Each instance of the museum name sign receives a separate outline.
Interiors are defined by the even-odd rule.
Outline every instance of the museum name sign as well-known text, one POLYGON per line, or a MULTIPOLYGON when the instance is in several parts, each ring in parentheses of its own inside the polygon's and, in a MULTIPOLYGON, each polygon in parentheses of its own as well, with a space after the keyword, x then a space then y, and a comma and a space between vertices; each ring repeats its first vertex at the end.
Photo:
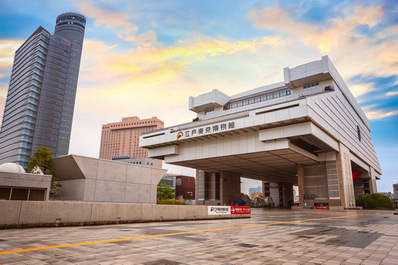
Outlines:
POLYGON ((176 136, 177 140, 200 136, 217 133, 228 131, 236 129, 236 122, 234 121, 230 121, 221 123, 218 124, 208 125, 201 127, 186 130, 182 131, 179 131, 176 136))

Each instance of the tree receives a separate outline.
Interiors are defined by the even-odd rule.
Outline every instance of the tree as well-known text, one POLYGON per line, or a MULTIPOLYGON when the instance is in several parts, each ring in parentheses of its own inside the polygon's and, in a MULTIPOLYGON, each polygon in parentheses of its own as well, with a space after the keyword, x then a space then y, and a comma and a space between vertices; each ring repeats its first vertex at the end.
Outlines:
POLYGON ((33 155, 29 160, 28 167, 28 172, 32 172, 33 171, 35 167, 39 167, 42 172, 47 175, 52 175, 51 182, 50 197, 54 198, 58 197, 58 193, 60 188, 62 185, 56 182, 56 177, 52 169, 51 162, 53 152, 47 147, 46 146, 42 146, 35 151, 33 155))
POLYGON ((172 188, 164 184, 160 184, 160 182, 157 186, 157 199, 160 200, 172 199, 174 198, 174 194, 172 188))

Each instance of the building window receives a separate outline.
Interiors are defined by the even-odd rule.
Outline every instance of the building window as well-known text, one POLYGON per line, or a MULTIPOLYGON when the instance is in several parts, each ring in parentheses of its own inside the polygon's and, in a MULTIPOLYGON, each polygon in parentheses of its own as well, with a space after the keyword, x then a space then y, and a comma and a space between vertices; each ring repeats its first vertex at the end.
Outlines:
POLYGON ((319 88, 319 83, 317 82, 313 83, 312 83, 304 85, 304 91, 312 90, 315 89, 319 88))
POLYGON ((181 186, 182 184, 182 179, 180 178, 178 179, 176 179, 176 186, 181 186))
POLYGON ((359 141, 361 141, 361 133, 360 128, 357 124, 357 133, 359 141))
POLYGON ((210 109, 206 109, 204 112, 204 115, 207 115, 215 113, 214 112, 214 108, 210 109))
POLYGON ((228 102, 225 106, 224 104, 224 110, 232 109, 235 108, 247 105, 249 105, 269 100, 275 99, 277 98, 286 96, 291 95, 291 93, 290 89, 284 89, 274 92, 265 94, 247 99, 242 100, 229 103, 228 102))

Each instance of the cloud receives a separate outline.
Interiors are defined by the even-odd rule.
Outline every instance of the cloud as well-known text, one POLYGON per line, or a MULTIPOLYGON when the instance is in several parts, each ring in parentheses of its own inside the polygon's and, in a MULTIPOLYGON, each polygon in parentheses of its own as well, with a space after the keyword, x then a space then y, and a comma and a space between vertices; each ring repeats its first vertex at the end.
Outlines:
MULTIPOLYGON (((103 116, 104 122, 117 120, 122 116, 135 115, 141 117, 148 117, 157 116, 169 126, 194 119, 195 114, 188 110, 187 103, 189 96, 208 92, 211 82, 207 79, 208 71, 212 72, 207 60, 217 58, 226 64, 220 72, 226 71, 227 67, 232 64, 239 66, 231 58, 242 53, 254 56, 257 50, 273 50, 284 44, 280 38, 274 37, 257 38, 245 41, 241 41, 225 39, 219 39, 203 36, 199 36, 188 41, 179 41, 172 47, 152 46, 148 45, 129 50, 124 50, 115 45, 107 45, 102 42, 90 39, 84 41, 75 111, 75 116, 82 115, 92 112, 94 116, 103 116), (201 63, 205 64, 206 73, 194 68, 201 63), (229 60, 225 60, 225 56, 228 56, 229 60)), ((235 86, 224 78, 220 78, 230 93, 235 86)))
POLYGON ((147 46, 136 48, 138 49, 119 53, 115 51, 114 46, 108 46, 101 42, 92 40, 85 41, 84 46, 80 78, 79 82, 89 82, 95 80, 100 88, 96 87, 96 91, 94 96, 103 96, 112 93, 121 93, 130 90, 135 87, 145 87, 171 81, 182 76, 189 69, 190 65, 204 60, 209 57, 214 57, 233 54, 244 51, 252 52, 253 53, 259 48, 272 47, 276 47, 281 44, 280 38, 274 37, 266 37, 245 41, 222 40, 206 37, 199 37, 194 40, 178 42, 174 47, 161 47, 147 46))
MULTIPOLYGON (((3 117, 4 109, 5 105, 5 101, 6 101, 4 96, 0 95, 0 117, 3 117)), ((1 126, 2 120, 1 118, 0 122, 0 126, 1 126)))
POLYGON ((349 86, 351 91, 354 96, 354 97, 358 98, 358 97, 367 93, 375 90, 374 87, 374 83, 360 83, 362 84, 351 85, 349 86))
POLYGON ((135 43, 139 46, 148 47, 155 45, 157 43, 157 39, 156 32, 151 30, 137 36, 130 36, 125 38, 126 41, 134 42, 135 43))
POLYGON ((88 17, 95 19, 94 26, 104 26, 107 28, 116 29, 119 33, 120 37, 128 35, 134 33, 138 30, 138 26, 137 26, 129 21, 129 16, 125 13, 109 9, 109 8, 105 9, 95 6, 87 2, 83 2, 78 5, 78 10, 88 17))
POLYGON ((386 118, 387 117, 398 115, 398 110, 389 111, 387 110, 379 109, 377 110, 373 109, 377 106, 373 105, 371 105, 363 107, 363 109, 366 115, 370 120, 386 118))
POLYGON ((9 68, 13 63, 15 51, 22 45, 23 41, 15 40, 7 40, 2 39, 4 40, 0 40, 0 68, 5 67, 9 68))
POLYGON ((396 115, 398 115, 398 111, 383 112, 382 110, 375 110, 373 111, 365 111, 365 113, 370 120, 375 119, 380 119, 396 115))
POLYGON ((398 91, 393 91, 391 92, 387 92, 386 95, 389 96, 393 96, 398 95, 398 91))
POLYGON ((310 48, 322 55, 327 54, 330 56, 345 80, 349 80, 352 76, 363 75, 388 76, 395 75, 398 71, 398 41, 396 31, 398 30, 396 26, 386 28, 374 36, 358 33, 356 28, 360 25, 366 25, 370 28, 374 27, 379 24, 383 16, 383 11, 380 6, 370 7, 356 7, 341 18, 334 18, 329 21, 317 24, 297 21, 293 19, 293 15, 285 9, 278 7, 265 8, 260 10, 251 10, 248 14, 248 18, 253 21, 254 25, 258 27, 273 31, 275 36, 283 37, 289 46, 291 51, 297 50, 297 46, 301 44, 310 48))

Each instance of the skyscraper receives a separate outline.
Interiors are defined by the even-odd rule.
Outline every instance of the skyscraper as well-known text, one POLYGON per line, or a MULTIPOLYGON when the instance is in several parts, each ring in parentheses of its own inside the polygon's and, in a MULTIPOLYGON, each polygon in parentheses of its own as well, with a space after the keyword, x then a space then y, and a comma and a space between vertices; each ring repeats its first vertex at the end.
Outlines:
MULTIPOLYGON (((142 133, 164 128, 164 122, 155 117, 148 119, 141 119, 135 116, 131 117, 122 118, 121 122, 110 123, 102 125, 102 131, 99 157, 101 158, 110 160, 115 157, 122 156, 127 156, 131 158, 148 158, 148 150, 139 147, 139 137, 142 133)), ((161 167, 161 162, 160 163, 159 167, 161 167)))
POLYGON ((75 13, 63 13, 57 17, 55 31, 53 35, 40 26, 21 46, 16 52, 14 60, 0 134, 0 163, 9 162, 15 162, 26 168, 29 158, 38 147, 47 146, 53 151, 55 156, 65 155, 68 153, 71 129, 79 70, 86 20, 83 15, 75 13))

